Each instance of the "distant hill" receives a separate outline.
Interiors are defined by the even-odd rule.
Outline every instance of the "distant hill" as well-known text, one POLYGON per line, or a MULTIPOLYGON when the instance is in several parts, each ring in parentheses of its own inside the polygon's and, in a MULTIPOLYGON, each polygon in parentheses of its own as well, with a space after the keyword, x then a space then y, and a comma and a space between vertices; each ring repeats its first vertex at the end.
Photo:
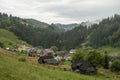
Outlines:
POLYGON ((58 28, 63 29, 66 31, 74 29, 75 27, 79 27, 80 25, 89 27, 95 24, 99 24, 100 20, 96 20, 94 21, 90 21, 82 22, 79 24, 75 23, 71 24, 63 24, 57 23, 55 24, 58 28))
POLYGON ((58 23, 56 24, 55 24, 58 28, 63 29, 66 31, 68 30, 72 30, 74 28, 79 26, 80 24, 75 23, 73 24, 62 24, 58 23))
POLYGON ((7 48, 11 48, 21 45, 29 45, 27 43, 21 40, 18 40, 20 39, 11 32, 7 30, 1 29, 0 30, 0 41, 1 47, 5 48, 9 47, 7 48))
POLYGON ((82 22, 81 25, 84 26, 90 27, 91 26, 95 24, 99 24, 100 20, 96 20, 94 21, 90 21, 82 22))
POLYGON ((43 22, 37 21, 39 20, 29 19, 25 19, 25 21, 29 24, 30 24, 35 27, 38 27, 45 28, 49 26, 49 24, 43 22))

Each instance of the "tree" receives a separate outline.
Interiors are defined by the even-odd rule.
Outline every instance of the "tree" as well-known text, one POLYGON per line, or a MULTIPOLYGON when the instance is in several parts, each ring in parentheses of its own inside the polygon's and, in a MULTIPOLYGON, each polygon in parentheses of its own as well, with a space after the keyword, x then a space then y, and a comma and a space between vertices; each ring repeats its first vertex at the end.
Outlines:
POLYGON ((49 48, 56 52, 58 49, 56 46, 52 46, 49 48))
POLYGON ((72 61, 81 60, 83 61, 84 59, 84 53, 81 49, 77 49, 73 55, 72 57, 72 61))
POLYGON ((110 70, 113 72, 120 72, 120 60, 116 59, 118 60, 113 61, 112 66, 111 64, 110 70))
POLYGON ((95 66, 100 66, 104 64, 104 60, 103 62, 104 58, 103 55, 99 52, 95 50, 90 51, 85 57, 85 60, 91 63, 95 66))
POLYGON ((105 55, 104 62, 104 66, 102 66, 106 69, 109 69, 109 61, 108 56, 106 51, 105 50, 105 55))
POLYGON ((98 48, 105 45, 109 45, 113 47, 119 47, 120 45, 120 36, 119 38, 120 34, 120 26, 119 28, 120 24, 119 21, 120 23, 120 15, 116 15, 112 18, 103 19, 98 25, 96 25, 91 26, 92 31, 91 31, 89 40, 89 44, 94 48, 98 48), (94 27, 96 26, 96 28, 94 27))

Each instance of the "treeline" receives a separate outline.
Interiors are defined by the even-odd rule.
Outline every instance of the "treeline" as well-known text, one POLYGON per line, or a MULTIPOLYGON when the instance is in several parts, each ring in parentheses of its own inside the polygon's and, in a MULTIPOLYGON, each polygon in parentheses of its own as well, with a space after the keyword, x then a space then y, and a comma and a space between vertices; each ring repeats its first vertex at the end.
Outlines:
POLYGON ((37 27, 34 26, 29 24, 25 19, 22 19, 18 17, 13 17, 12 15, 8 15, 4 13, 0 13, 0 28, 8 30, 13 32, 13 33, 19 37, 19 39, 23 40, 30 44, 34 46, 40 46, 44 48, 51 48, 49 47, 54 46, 58 47, 59 50, 68 50, 74 48, 79 48, 84 46, 88 47, 89 46, 94 48, 98 48, 102 46, 107 45, 114 47, 119 47, 120 45, 120 15, 115 15, 112 17, 105 19, 102 20, 99 24, 95 24, 90 27, 83 26, 81 25, 71 30, 65 32, 60 29, 56 26, 53 24, 47 26, 49 27, 46 27, 42 28, 37 25, 37 27))
POLYGON ((85 40, 89 33, 89 29, 86 27, 81 25, 69 31, 62 33, 62 35, 60 37, 61 42, 60 40, 61 44, 61 49, 62 47, 64 51, 64 49, 70 50, 69 49, 77 48, 81 47, 81 45, 84 41, 85 43, 85 40))
POLYGON ((98 25, 94 25, 90 28, 92 28, 92 31, 89 38, 89 42, 90 46, 95 47, 93 48, 98 48, 102 46, 106 45, 114 47, 120 47, 120 15, 116 15, 118 14, 114 15, 114 17, 106 18, 108 19, 103 19, 98 25))

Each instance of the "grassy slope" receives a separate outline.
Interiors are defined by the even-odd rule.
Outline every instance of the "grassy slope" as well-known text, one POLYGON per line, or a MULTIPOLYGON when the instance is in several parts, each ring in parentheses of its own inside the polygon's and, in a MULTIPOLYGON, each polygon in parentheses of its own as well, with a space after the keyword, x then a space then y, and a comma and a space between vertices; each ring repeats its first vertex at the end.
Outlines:
POLYGON ((5 54, 4 56, 3 53, 6 54, 4 53, 11 54, 6 52, 8 51, 4 51, 3 49, 0 49, 0 80, 120 80, 117 78, 115 79, 114 77, 113 79, 99 74, 97 75, 93 75, 95 76, 91 75, 90 76, 88 75, 84 75, 68 71, 52 70, 48 69, 38 65, 34 65, 22 62, 21 62, 16 59, 11 58, 10 55, 8 58, 5 54))
POLYGON ((120 56, 120 48, 113 48, 108 46, 104 46, 100 48, 99 51, 101 51, 103 54, 106 50, 110 56, 111 55, 115 53, 119 54, 120 56))
POLYGON ((22 44, 20 45, 24 44, 29 45, 23 41, 19 40, 18 37, 16 37, 13 33, 3 29, 0 29, 0 42, 4 44, 5 47, 9 47, 12 48, 12 47, 22 44))

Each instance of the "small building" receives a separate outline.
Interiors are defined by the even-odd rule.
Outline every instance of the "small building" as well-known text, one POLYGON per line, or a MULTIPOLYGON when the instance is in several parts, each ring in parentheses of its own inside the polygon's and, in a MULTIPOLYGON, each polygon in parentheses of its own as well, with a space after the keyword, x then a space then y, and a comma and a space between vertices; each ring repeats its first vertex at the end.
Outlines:
POLYGON ((64 57, 65 60, 72 60, 72 56, 75 52, 75 49, 72 49, 68 52, 70 53, 67 53, 64 57))
POLYGON ((31 48, 28 52, 28 55, 31 56, 34 54, 37 56, 51 56, 55 55, 54 51, 49 49, 43 49, 45 50, 39 49, 32 48, 32 50, 31 48))
POLYGON ((70 54, 74 54, 75 53, 75 49, 71 49, 69 52, 70 54))
POLYGON ((47 55, 51 56, 55 55, 54 51, 50 49, 46 49, 42 50, 40 54, 43 56, 47 56, 47 55))
POLYGON ((64 60, 72 60, 72 55, 71 54, 67 54, 64 56, 64 60))
POLYGON ((27 50, 28 56, 32 56, 33 57, 37 56, 36 49, 34 48, 30 48, 32 49, 27 50))
POLYGON ((57 57, 53 58, 59 62, 62 60, 62 56, 55 56, 57 57))
POLYGON ((31 48, 25 45, 22 45, 18 47, 18 51, 20 52, 23 51, 27 51, 27 50, 31 49, 31 48))

